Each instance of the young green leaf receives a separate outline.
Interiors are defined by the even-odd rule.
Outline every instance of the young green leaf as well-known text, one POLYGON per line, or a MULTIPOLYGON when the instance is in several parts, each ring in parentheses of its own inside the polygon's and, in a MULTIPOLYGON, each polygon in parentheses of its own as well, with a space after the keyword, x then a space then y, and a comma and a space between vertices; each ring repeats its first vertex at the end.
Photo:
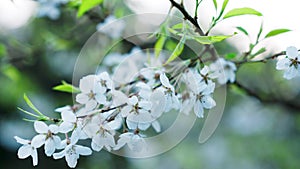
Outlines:
POLYGON ((72 85, 67 83, 68 82, 62 81, 62 84, 54 87, 53 86, 53 90, 64 92, 71 93, 79 93, 80 91, 78 88, 72 85))
POLYGON ((215 0, 213 0, 213 3, 214 5, 216 11, 218 6, 217 5, 217 1, 215 0))
POLYGON ((267 34, 265 37, 266 38, 272 37, 277 35, 291 31, 292 30, 286 29, 276 29, 274 30, 273 30, 268 33, 267 34))
POLYGON ((42 116, 44 116, 33 104, 27 96, 28 95, 24 94, 24 97, 23 97, 28 106, 37 113, 42 116))
POLYGON ((217 42, 221 42, 222 41, 233 36, 234 35, 219 35, 217 36, 193 36, 192 38, 198 42, 202 44, 212 44, 217 42))
POLYGON ((167 64, 176 59, 182 52, 184 48, 184 44, 186 39, 184 35, 180 40, 176 47, 175 48, 171 55, 168 59, 165 64, 167 64))
POLYGON ((224 19, 236 16, 245 15, 252 15, 261 16, 263 15, 259 12, 251 8, 245 7, 243 8, 237 8, 233 9, 226 13, 224 17, 222 18, 224 19))
POLYGON ((236 53, 229 53, 225 55, 225 59, 231 60, 229 59, 233 59, 238 55, 236 53))
POLYGON ((229 1, 230 0, 224 0, 222 6, 220 14, 218 18, 221 17, 224 12, 229 1))
POLYGON ((183 27, 183 23, 179 23, 174 25, 173 24, 172 29, 182 29, 183 27))
POLYGON ((242 27, 239 26, 237 27, 236 28, 243 33, 248 36, 249 35, 247 31, 242 27))
POLYGON ((250 58, 254 58, 254 57, 263 53, 266 51, 266 48, 262 48, 260 49, 255 53, 249 56, 251 57, 248 58, 252 59, 250 58))
POLYGON ((84 13, 97 6, 98 5, 99 5, 104 1, 102 0, 82 0, 82 2, 79 8, 77 15, 77 17, 81 17, 84 13))
POLYGON ((39 116, 25 110, 19 107, 17 107, 17 109, 28 115, 38 118, 39 116))
POLYGON ((156 41, 154 48, 155 52, 155 56, 158 57, 161 51, 162 50, 166 40, 167 39, 165 35, 160 35, 159 39, 156 41))

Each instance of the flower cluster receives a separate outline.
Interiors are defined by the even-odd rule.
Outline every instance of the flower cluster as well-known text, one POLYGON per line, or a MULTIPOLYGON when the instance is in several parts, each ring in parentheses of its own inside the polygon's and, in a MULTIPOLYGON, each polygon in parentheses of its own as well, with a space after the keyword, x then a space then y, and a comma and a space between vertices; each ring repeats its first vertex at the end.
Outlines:
MULTIPOLYGON (((116 151, 127 145, 130 150, 139 152, 147 147, 146 136, 146 130, 152 128, 157 132, 161 132, 162 128, 159 119, 165 112, 178 111, 187 114, 193 109, 197 117, 203 118, 205 110, 209 110, 216 106, 216 102, 213 98, 213 93, 215 89, 216 83, 223 84, 228 81, 233 82, 235 77, 233 72, 237 69, 233 63, 220 59, 214 62, 209 66, 198 64, 195 68, 184 67, 183 72, 177 75, 166 70, 161 60, 152 57, 131 81, 122 83, 114 81, 112 77, 105 71, 98 74, 91 74, 81 78, 76 97, 76 104, 58 108, 54 111, 60 113, 60 119, 46 118, 47 122, 39 121, 34 121, 34 128, 37 133, 31 140, 24 140, 15 136, 16 141, 24 145, 18 151, 19 158, 25 158, 32 155, 34 165, 38 164, 37 153, 37 149, 44 145, 45 154, 50 157, 57 159, 64 157, 69 167, 74 168, 80 155, 90 155, 94 151, 100 151, 104 148, 109 151, 116 151), (90 139, 90 147, 80 145, 80 141, 90 139)), ((131 53, 132 54, 148 55, 136 47, 131 53)), ((129 53, 122 57, 124 58, 128 57, 129 53)))

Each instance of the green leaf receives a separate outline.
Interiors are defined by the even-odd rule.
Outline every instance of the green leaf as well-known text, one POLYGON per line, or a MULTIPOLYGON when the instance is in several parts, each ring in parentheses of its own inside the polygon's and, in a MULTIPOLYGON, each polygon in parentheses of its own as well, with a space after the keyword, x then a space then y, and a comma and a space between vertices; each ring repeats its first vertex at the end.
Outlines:
POLYGON ((77 17, 81 17, 84 13, 97 6, 98 5, 99 5, 104 1, 102 0, 82 0, 82 2, 79 8, 77 15, 77 17))
POLYGON ((7 51, 5 45, 4 45, 0 43, 0 58, 6 55, 7 55, 7 51))
POLYGON ((254 58, 256 56, 265 52, 266 50, 266 48, 262 48, 260 49, 255 53, 250 56, 250 58, 254 58))
POLYGON ((17 109, 28 115, 38 118, 39 116, 25 110, 19 107, 17 107, 17 109))
POLYGON ((23 97, 28 106, 37 113, 42 116, 44 116, 33 104, 27 96, 28 95, 24 94, 24 97, 23 97))
POLYGON ((221 11, 219 16, 221 16, 224 12, 229 1, 230 0, 224 0, 222 6, 221 11))
POLYGON ((186 39, 184 35, 180 40, 176 47, 175 48, 171 55, 168 59, 165 64, 167 64, 176 59, 182 52, 184 48, 184 44, 186 39))
POLYGON ((235 53, 227 53, 229 54, 225 55, 225 59, 231 60, 229 59, 233 59, 238 55, 235 53))
POLYGON ((247 31, 242 27, 238 27, 240 26, 236 27, 239 31, 243 32, 244 34, 248 36, 249 35, 247 31))
POLYGON ((166 39, 167 39, 165 35, 160 35, 159 39, 156 41, 154 48, 155 52, 155 56, 158 57, 165 43, 166 39))
POLYGON ((194 36, 190 38, 192 38, 198 42, 202 44, 212 44, 218 42, 220 42, 224 40, 233 36, 234 35, 220 35, 216 36, 194 36))
POLYGON ((245 15, 252 15, 261 16, 263 15, 259 12, 251 8, 245 7, 243 8, 237 8, 233 9, 226 13, 224 17, 222 18, 224 19, 236 16, 245 15))
POLYGON ((80 92, 79 88, 76 87, 72 85, 67 83, 68 82, 62 81, 62 84, 57 86, 53 87, 53 90, 64 92, 71 93, 78 93, 80 92))
POLYGON ((266 38, 272 37, 277 35, 291 31, 292 30, 286 29, 276 29, 274 30, 273 30, 268 33, 267 34, 265 37, 266 38))
POLYGON ((173 24, 172 29, 182 29, 183 27, 183 23, 179 23, 174 25, 173 24))
POLYGON ((215 0, 213 0, 213 3, 216 10, 217 10, 217 1, 215 0))

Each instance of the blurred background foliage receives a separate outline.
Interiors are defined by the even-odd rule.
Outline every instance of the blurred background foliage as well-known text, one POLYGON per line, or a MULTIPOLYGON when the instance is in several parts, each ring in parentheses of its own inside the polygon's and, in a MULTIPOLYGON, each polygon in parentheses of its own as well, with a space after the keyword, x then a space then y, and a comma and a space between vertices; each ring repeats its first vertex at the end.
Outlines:
MULTIPOLYGON (((96 30, 96 25, 101 22, 109 15, 114 15, 118 18, 132 13, 123 1, 108 1, 94 8, 78 19, 77 12, 80 2, 79 0, 57 6, 61 12, 59 18, 53 20, 48 17, 37 17, 33 15, 26 25, 13 29, 0 29, 0 97, 0 168, 32 168, 31 159, 19 160, 16 154, 18 145, 12 137, 17 135, 27 139, 34 135, 32 124, 21 120, 24 116, 16 107, 26 108, 22 95, 26 92, 38 108, 52 117, 58 115, 53 112, 54 108, 68 104, 72 104, 72 97, 68 94, 53 91, 52 88, 64 80, 72 82, 73 71, 76 60, 84 44, 96 30)), ((252 169, 256 168, 271 169, 300 169, 300 110, 288 104, 280 104, 280 102, 272 102, 264 103, 246 94, 238 88, 231 86, 228 91, 226 106, 222 120, 214 135, 204 144, 198 144, 198 136, 204 120, 198 119, 188 136, 177 146, 171 150, 158 156, 146 159, 130 159, 113 155, 104 151, 94 152, 92 156, 80 158, 78 168, 88 168, 92 169, 103 168, 139 168, 148 169, 152 168, 193 169, 197 168, 214 169, 235 168, 252 169)), ((275 63, 271 61, 267 63, 256 63, 242 65, 237 74, 237 79, 264 98, 275 98, 282 99, 295 105, 299 103, 300 79, 295 79, 288 82, 282 78, 282 74, 275 71, 275 63)), ((65 160, 54 160, 45 156, 42 147, 39 151, 39 164, 36 168, 67 168, 65 160)), ((220 54, 235 52, 236 48, 227 43, 218 43, 216 46, 220 54)), ((123 41, 123 45, 118 45, 116 50, 122 53, 130 51, 133 46, 130 42, 123 41)), ((153 46, 154 42, 147 42, 139 45, 143 48, 153 46)), ((174 43, 169 42, 166 48, 175 48, 174 43)), ((115 41, 109 42, 105 41, 107 46, 112 45, 115 41)), ((93 60, 86 60, 86 62, 93 62, 93 60)))

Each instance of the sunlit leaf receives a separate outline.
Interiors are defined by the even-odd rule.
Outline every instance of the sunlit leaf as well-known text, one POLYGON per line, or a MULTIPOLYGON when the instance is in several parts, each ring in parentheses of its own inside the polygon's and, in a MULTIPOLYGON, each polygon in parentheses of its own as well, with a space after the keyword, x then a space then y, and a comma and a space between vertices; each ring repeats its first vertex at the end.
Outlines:
POLYGON ((72 85, 67 83, 68 82, 62 81, 62 84, 54 87, 53 86, 53 90, 64 92, 71 93, 79 93, 80 91, 78 88, 72 85))
POLYGON ((225 59, 231 60, 229 59, 233 59, 238 55, 236 53, 229 53, 225 55, 225 59))
POLYGON ((202 44, 212 44, 217 42, 221 42, 222 41, 233 36, 234 35, 219 35, 217 36, 193 36, 192 38, 198 42, 202 44))
POLYGON ((266 48, 263 48, 259 49, 256 53, 252 54, 250 58, 254 58, 254 57, 263 53, 266 51, 266 48))
POLYGON ((186 39, 184 35, 180 40, 176 47, 175 48, 171 55, 168 59, 165 64, 167 64, 176 59, 182 52, 184 48, 184 44, 186 39))
POLYGON ((79 8, 77 15, 77 17, 81 17, 84 13, 97 6, 98 5, 99 5, 104 1, 102 0, 82 0, 82 2, 79 8))
POLYGON ((174 25, 173 24, 172 29, 182 29, 183 27, 183 23, 179 23, 174 25))
POLYGON ((217 10, 217 1, 215 0, 213 0, 213 3, 216 10, 217 10))
POLYGON ((24 97, 23 97, 28 106, 37 113, 42 116, 44 116, 33 104, 27 96, 28 95, 24 94, 24 97))
POLYGON ((4 45, 0 43, 0 58, 6 55, 7 55, 7 51, 5 45, 4 45))
POLYGON ((272 37, 277 35, 291 31, 292 30, 286 29, 276 29, 274 30, 273 30, 268 33, 267 34, 265 37, 266 38, 272 37))
POLYGON ((162 50, 166 40, 167 39, 165 35, 161 35, 157 41, 156 42, 154 48, 155 52, 155 56, 158 57, 161 51, 162 50))
POLYGON ((263 15, 259 12, 251 8, 245 7, 243 8, 237 8, 233 9, 226 13, 224 17, 222 18, 224 19, 236 16, 245 15, 252 15, 261 16, 263 15))
POLYGON ((235 28, 237 28, 237 29, 246 35, 249 35, 247 31, 242 27, 239 26, 235 28))
POLYGON ((220 14, 220 16, 223 14, 229 1, 230 0, 224 0, 222 6, 220 14))

